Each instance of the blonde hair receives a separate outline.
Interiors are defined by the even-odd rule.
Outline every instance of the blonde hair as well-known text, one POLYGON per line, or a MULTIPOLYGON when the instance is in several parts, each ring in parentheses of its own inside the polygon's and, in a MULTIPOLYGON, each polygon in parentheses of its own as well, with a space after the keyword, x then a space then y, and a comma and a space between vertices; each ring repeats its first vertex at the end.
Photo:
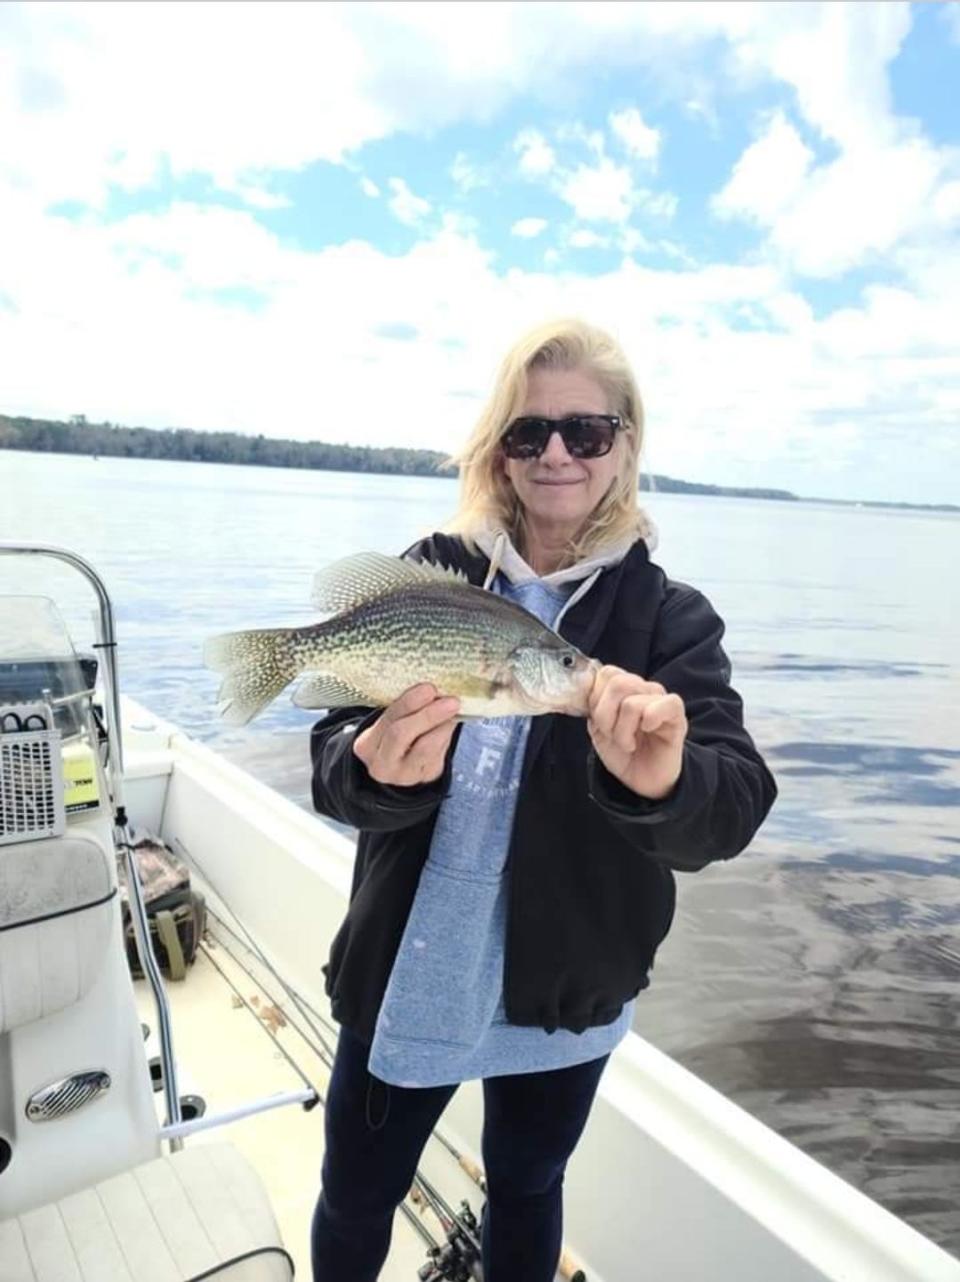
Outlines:
POLYGON ((650 530, 648 519, 638 504, 639 461, 643 442, 643 410, 638 387, 623 350, 611 335, 579 319, 563 319, 540 325, 517 341, 503 359, 491 394, 465 446, 447 465, 460 467, 460 500, 458 510, 444 529, 460 535, 470 550, 475 550, 475 534, 488 527, 504 529, 521 551, 524 545, 525 526, 523 509, 512 486, 499 465, 500 441, 506 426, 521 412, 527 395, 529 372, 534 369, 581 370, 593 377, 605 392, 610 412, 620 416, 622 427, 618 434, 621 465, 611 486, 568 548, 563 564, 570 565, 600 550, 602 546, 625 541, 650 530))

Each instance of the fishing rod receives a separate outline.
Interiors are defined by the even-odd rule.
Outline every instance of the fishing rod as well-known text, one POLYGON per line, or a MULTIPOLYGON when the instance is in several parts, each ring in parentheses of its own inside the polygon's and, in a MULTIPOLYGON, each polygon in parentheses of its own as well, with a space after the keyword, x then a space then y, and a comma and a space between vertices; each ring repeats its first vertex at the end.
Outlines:
POLYGON ((427 1251, 430 1259, 418 1272, 419 1282, 439 1282, 443 1279, 453 1282, 482 1282, 483 1276, 480 1239, 480 1227, 467 1201, 462 1201, 460 1212, 455 1212, 419 1170, 415 1175, 411 1195, 415 1201, 424 1200, 438 1219, 446 1235, 446 1244, 427 1251))
MULTIPOLYGON (((317 1050, 303 1032, 293 1023, 299 1034, 329 1067, 334 1052, 314 1024, 315 1019, 333 1038, 339 1034, 334 1024, 307 999, 293 990, 274 969, 251 939, 252 949, 267 969, 291 997, 298 1009, 322 1044, 327 1054, 317 1050)), ((442 1145, 463 1171, 486 1197, 487 1183, 484 1170, 473 1158, 459 1151, 439 1129, 435 1129, 430 1137, 442 1145)), ((565 1282, 588 1282, 586 1272, 569 1248, 562 1246, 557 1268, 558 1276, 565 1282)), ((442 1224, 442 1209, 431 1203, 429 1192, 421 1188, 421 1196, 442 1224)), ((211 914, 224 930, 240 942, 244 943, 228 923, 211 910, 211 914)), ((405 1205, 401 1203, 401 1210, 405 1211, 408 1219, 420 1230, 420 1224, 405 1205)), ((447 1220, 452 1224, 456 1219, 456 1214, 446 1204, 447 1220)), ((240 928, 248 932, 233 914, 240 928)), ((469 1221, 466 1226, 469 1231, 469 1221)))
MULTIPOLYGON (((261 1019, 257 1017, 257 1022, 287 1062, 313 1092, 314 1104, 318 1102, 325 1108, 327 1099, 312 1082, 274 1032, 261 1019)), ((399 1208, 413 1228, 426 1243, 431 1260, 441 1260, 445 1253, 445 1248, 423 1223, 417 1215, 404 1201, 399 1208)), ((216 959, 208 945, 201 943, 200 947, 209 961, 232 990, 236 997, 251 1014, 258 1017, 259 1013, 243 995, 237 986, 216 959)), ((320 1048, 312 1042, 296 1024, 291 1021, 290 1025, 313 1052, 329 1068, 331 1063, 320 1048)), ((425 1275, 432 1282, 454 1275, 436 1271, 431 1267, 431 1272, 425 1275)), ((448 1232, 448 1226, 438 1207, 431 1206, 444 1229, 448 1232)))
MULTIPOLYGON (((457 1162, 460 1167, 486 1196, 487 1183, 485 1174, 481 1166, 468 1156, 463 1154, 438 1130, 434 1130, 431 1137, 438 1141, 457 1162)), ((558 1276, 566 1282, 588 1282, 587 1275, 582 1266, 568 1248, 562 1246, 557 1268, 558 1276)))
MULTIPOLYGON (((414 1182, 437 1211, 446 1230, 457 1226, 458 1215, 425 1176, 418 1170, 414 1177, 414 1182)), ((464 1200, 461 1204, 461 1214, 464 1209, 468 1212, 463 1227, 466 1244, 479 1256, 481 1249, 478 1224, 469 1209, 468 1205, 464 1200)))
MULTIPOLYGON (((411 1225, 428 1244, 431 1261, 420 1270, 421 1282, 440 1282, 443 1278, 455 1282, 469 1282, 473 1279, 482 1279, 481 1250, 478 1223, 467 1201, 463 1201, 459 1212, 453 1210, 438 1193, 432 1184, 416 1170, 412 1193, 417 1189, 448 1235, 445 1246, 439 1243, 404 1201, 399 1208, 411 1225)), ((293 1020, 290 1024, 328 1069, 332 1068, 334 1051, 314 1021, 319 1022, 329 1035, 338 1036, 338 1031, 327 1018, 281 976, 193 854, 179 842, 187 859, 195 865, 242 932, 242 937, 221 917, 208 908, 210 915, 232 936, 252 953, 285 992, 319 1044, 315 1044, 293 1020)), ((484 1171, 473 1159, 463 1154, 437 1129, 430 1136, 440 1142, 474 1184, 486 1197, 487 1185, 484 1171)), ((567 1248, 562 1247, 557 1274, 566 1282, 588 1282, 586 1273, 567 1248)))
MULTIPOLYGON (((459 1212, 454 1211, 418 1169, 415 1173, 411 1195, 419 1194, 439 1222, 446 1236, 445 1242, 439 1242, 405 1200, 399 1204, 399 1210, 427 1245, 429 1260, 417 1273, 422 1282, 482 1282, 481 1249, 478 1224, 468 1203, 464 1199, 459 1212)), ((304 999, 300 997, 276 970, 193 855, 184 848, 184 852, 195 864, 231 915, 245 938, 241 939, 212 909, 210 915, 255 956, 286 993, 316 1040, 312 1041, 296 1021, 290 1019, 290 1025, 328 1070, 332 1070, 334 1052, 314 1021, 318 1021, 329 1032, 336 1033, 327 1020, 304 999)), ((210 948, 202 943, 203 951, 246 1007, 252 1009, 212 956, 210 948)), ((261 1025, 305 1082, 306 1076, 279 1041, 275 1033, 265 1025, 261 1025)), ((312 1086, 317 1101, 326 1107, 325 1096, 312 1086)), ((251 974, 239 959, 233 958, 245 973, 251 974)))

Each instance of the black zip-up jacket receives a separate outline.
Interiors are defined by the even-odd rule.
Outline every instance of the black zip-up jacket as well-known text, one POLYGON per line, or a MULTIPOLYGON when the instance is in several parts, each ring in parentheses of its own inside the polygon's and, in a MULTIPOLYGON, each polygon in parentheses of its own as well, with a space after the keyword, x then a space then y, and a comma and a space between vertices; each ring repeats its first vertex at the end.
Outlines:
MULTIPOLYGON (((533 718, 525 753, 506 871, 509 882, 504 979, 505 1011, 511 1023, 577 1032, 614 1021, 625 1002, 647 986, 655 952, 671 925, 675 903, 674 870, 696 871, 714 860, 732 858, 748 845, 776 798, 776 785, 743 724, 741 699, 730 685, 730 664, 720 644, 725 626, 701 592, 669 579, 638 540, 619 563, 608 567, 562 620, 560 632, 585 653, 660 683, 683 698, 689 725, 680 779, 669 796, 655 803, 635 795, 607 772, 592 750, 584 719, 550 714, 533 718)), ((348 707, 328 714, 312 730, 313 798, 317 811, 359 830, 349 909, 332 945, 325 975, 334 1018, 371 1042, 378 1013, 429 848, 439 805, 448 790, 452 746, 445 773, 438 781, 411 787, 393 787, 374 782, 352 750, 356 735, 381 712, 348 707)), ((483 584, 488 566, 486 556, 469 554, 458 538, 438 534, 416 545, 408 555, 464 570, 472 584, 483 584)))

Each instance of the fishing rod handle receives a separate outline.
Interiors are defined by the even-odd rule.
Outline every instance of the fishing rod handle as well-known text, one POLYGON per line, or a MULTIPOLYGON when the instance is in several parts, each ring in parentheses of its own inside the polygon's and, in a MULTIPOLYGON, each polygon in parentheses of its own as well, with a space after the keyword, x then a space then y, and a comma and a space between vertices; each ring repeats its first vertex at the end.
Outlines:
POLYGON ((470 1158, 462 1154, 458 1154, 458 1162, 461 1168, 483 1191, 486 1191, 486 1181, 482 1168, 470 1158))
MULTIPOLYGON (((568 1249, 562 1248, 558 1268, 559 1275, 567 1282, 587 1282, 587 1276, 582 1267, 568 1249)), ((487 1192, 486 1178, 482 1168, 467 1155, 457 1152, 451 1148, 455 1155, 459 1166, 474 1182, 482 1191, 487 1192)))
POLYGON ((565 1247, 561 1252, 558 1267, 559 1275, 568 1282, 587 1282, 587 1276, 581 1266, 565 1247))

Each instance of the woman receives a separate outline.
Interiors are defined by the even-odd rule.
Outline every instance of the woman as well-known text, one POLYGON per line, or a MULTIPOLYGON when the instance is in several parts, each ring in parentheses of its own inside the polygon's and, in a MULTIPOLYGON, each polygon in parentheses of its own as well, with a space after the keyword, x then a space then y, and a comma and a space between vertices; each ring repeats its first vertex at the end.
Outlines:
POLYGON ((482 1235, 486 1282, 552 1282, 560 1252, 563 1172, 587 1119, 607 1058, 631 1026, 634 1005, 674 913, 674 869, 695 870, 747 846, 774 801, 776 786, 746 731, 721 640, 724 624, 698 590, 670 580, 649 558, 654 530, 636 503, 643 424, 640 397, 622 351, 607 334, 579 322, 562 322, 530 333, 509 352, 481 418, 461 457, 461 506, 447 533, 424 540, 407 554, 462 569, 475 582, 518 602, 601 662, 586 719, 556 715, 457 723, 458 703, 421 684, 384 710, 340 709, 317 724, 312 734, 313 794, 317 810, 360 830, 350 906, 326 967, 327 991, 342 1029, 327 1101, 325 1160, 312 1240, 314 1282, 375 1282, 387 1252, 394 1210, 409 1188, 422 1148, 460 1080, 482 1078, 485 1104, 483 1155, 488 1188, 482 1235))

